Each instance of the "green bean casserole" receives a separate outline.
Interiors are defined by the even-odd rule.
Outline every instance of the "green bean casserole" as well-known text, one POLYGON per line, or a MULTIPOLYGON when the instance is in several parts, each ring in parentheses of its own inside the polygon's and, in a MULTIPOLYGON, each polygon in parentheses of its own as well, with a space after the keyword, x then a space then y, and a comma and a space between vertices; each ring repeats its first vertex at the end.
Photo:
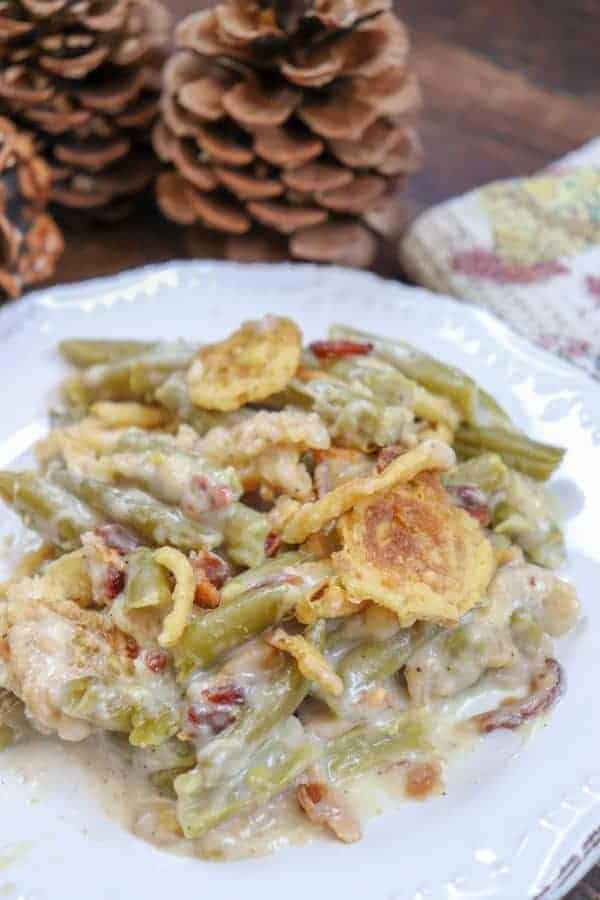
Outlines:
POLYGON ((73 370, 63 384, 48 435, 36 447, 37 469, 0 471, 0 495, 40 537, 0 589, 0 746, 14 754, 36 732, 66 741, 105 740, 127 756, 131 782, 145 785, 132 804, 131 827, 137 834, 165 847, 219 860, 260 853, 321 834, 349 843, 360 839, 364 817, 384 808, 382 797, 421 800, 444 791, 444 770, 454 749, 467 749, 495 729, 515 730, 544 716, 561 695, 565 678, 551 641, 574 627, 579 607, 573 588, 552 572, 565 557, 556 502, 544 484, 560 464, 564 451, 529 439, 471 378, 406 344, 337 325, 325 339, 303 346, 301 331, 291 320, 270 315, 213 344, 70 339, 58 348, 73 370))

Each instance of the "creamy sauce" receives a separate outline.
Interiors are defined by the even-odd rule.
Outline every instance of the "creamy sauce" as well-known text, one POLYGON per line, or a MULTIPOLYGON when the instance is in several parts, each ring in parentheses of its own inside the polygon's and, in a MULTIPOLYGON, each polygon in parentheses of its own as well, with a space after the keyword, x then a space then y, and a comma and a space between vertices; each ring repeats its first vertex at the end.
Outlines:
MULTIPOLYGON (((179 838, 173 833, 174 803, 160 796, 149 780, 150 771, 160 767, 151 754, 131 750, 125 739, 101 732, 79 743, 66 743, 31 732, 25 740, 2 755, 2 768, 35 787, 34 795, 40 802, 52 790, 54 765, 71 769, 76 767, 86 790, 91 793, 105 815, 117 820, 124 828, 169 852, 192 857, 229 860, 264 855, 292 845, 301 845, 317 840, 334 840, 329 832, 310 823, 299 807, 293 790, 289 790, 248 814, 239 815, 213 829, 201 839, 190 841, 179 838)), ((475 687, 460 696, 439 704, 434 715, 434 743, 439 754, 452 769, 453 763, 476 747, 480 740, 472 730, 457 729, 457 724, 472 715, 496 706, 508 693, 497 685, 492 677, 486 677, 475 687)), ((403 762, 355 777, 344 783, 340 790, 363 823, 376 816, 393 811, 406 802, 405 786, 408 763, 405 757, 403 762)), ((514 745, 521 746, 533 729, 527 725, 519 733, 514 745)))

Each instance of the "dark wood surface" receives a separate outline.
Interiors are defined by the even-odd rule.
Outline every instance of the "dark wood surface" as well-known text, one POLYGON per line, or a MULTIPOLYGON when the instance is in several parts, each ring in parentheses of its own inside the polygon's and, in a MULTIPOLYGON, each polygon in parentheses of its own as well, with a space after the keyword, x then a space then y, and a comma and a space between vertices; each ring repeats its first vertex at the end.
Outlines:
MULTIPOLYGON (((426 101, 421 127, 427 155, 426 168, 412 179, 403 196, 407 220, 434 203, 493 179, 530 173, 600 133, 600 0, 398 0, 397 10, 413 29, 414 62, 422 83, 426 101)), ((119 225, 69 233, 68 247, 54 281, 60 283, 109 274, 137 265, 187 256, 183 233, 150 209, 119 225)), ((569 900, 600 900, 600 869, 596 869, 569 896, 569 900)), ((381 273, 403 277, 393 252, 387 252, 377 265, 381 273)), ((171 8, 176 19, 199 5, 192 0, 170 0, 171 8)), ((211 241, 207 241, 205 254, 211 254, 211 241)))
MULTIPOLYGON (((397 0, 397 10, 412 28, 414 48, 414 64, 420 76, 426 101, 420 125, 427 155, 425 169, 411 180, 401 197, 407 220, 434 203, 496 178, 530 173, 600 133, 600 0, 464 0, 397 0)), ((114 272, 141 264, 188 256, 183 231, 163 220, 155 210, 147 209, 120 225, 68 231, 68 247, 56 274, 56 284, 114 272)), ((392 248, 379 258, 377 268, 382 274, 403 277, 392 248)), ((205 0, 167 0, 176 19, 202 5, 205 0)), ((214 242, 209 239, 196 252, 214 254, 214 242)))

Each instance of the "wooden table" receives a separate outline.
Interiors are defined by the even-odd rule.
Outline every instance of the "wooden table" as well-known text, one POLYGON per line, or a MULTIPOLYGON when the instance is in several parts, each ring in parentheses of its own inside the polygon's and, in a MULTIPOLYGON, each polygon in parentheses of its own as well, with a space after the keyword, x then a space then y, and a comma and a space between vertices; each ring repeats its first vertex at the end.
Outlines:
MULTIPOLYGON (((600 0, 439 0, 397 0, 398 11, 413 29, 414 61, 427 99, 421 127, 427 155, 427 166, 410 183, 403 199, 408 217, 445 198, 497 178, 530 173, 600 133, 600 0)), ((70 234, 68 246, 54 281, 60 283, 113 273, 132 266, 186 256, 185 245, 181 231, 150 210, 121 225, 70 234)), ((600 900, 600 866, 569 895, 569 900, 600 900)), ((403 277, 392 252, 377 265, 382 273, 403 277)), ((176 18, 199 6, 195 0, 171 0, 170 5, 176 18)))

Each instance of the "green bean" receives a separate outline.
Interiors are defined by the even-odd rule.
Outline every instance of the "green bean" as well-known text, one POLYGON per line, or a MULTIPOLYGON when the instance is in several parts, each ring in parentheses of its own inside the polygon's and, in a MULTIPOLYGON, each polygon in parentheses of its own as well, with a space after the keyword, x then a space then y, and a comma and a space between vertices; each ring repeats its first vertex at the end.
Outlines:
POLYGON ((330 378, 324 373, 323 377, 307 381, 296 378, 291 379, 286 389, 283 402, 310 409, 317 413, 325 423, 332 438, 337 444, 369 452, 379 447, 394 443, 400 439, 406 427, 414 419, 411 410, 404 405, 389 405, 373 396, 371 391, 357 382, 350 385, 330 378))
POLYGON ((219 784, 198 794, 197 783, 184 774, 175 780, 175 787, 178 797, 178 818, 186 839, 197 838, 226 819, 263 804, 290 786, 299 775, 319 757, 321 751, 316 745, 305 738, 298 720, 291 716, 270 739, 265 742, 251 758, 246 767, 227 784, 219 784))
POLYGON ((169 544, 184 551, 203 548, 210 549, 218 545, 220 541, 220 534, 210 530, 189 519, 178 509, 163 503, 146 493, 136 488, 121 488, 90 478, 77 476, 63 469, 52 472, 53 481, 70 491, 95 509, 108 519, 134 531, 151 544, 159 546, 169 544))
POLYGON ((196 768, 189 778, 188 787, 194 785, 199 790, 223 780, 225 773, 232 775, 242 767, 250 752, 266 739, 276 726, 293 714, 308 694, 310 684, 301 674, 294 660, 286 656, 278 669, 272 673, 267 681, 256 686, 235 723, 228 729, 216 737, 198 751, 196 768))
POLYGON ((355 696, 376 683, 388 678, 404 666, 412 654, 425 643, 432 639, 439 630, 434 625, 409 629, 403 629, 387 640, 367 640, 348 652, 342 659, 338 668, 338 674, 342 677, 346 691, 355 696))
POLYGON ((125 607, 134 609, 166 605, 171 601, 171 586, 166 569, 155 561, 152 551, 146 548, 141 548, 129 555, 128 560, 127 579, 125 595, 125 607))
POLYGON ((149 777, 150 782, 160 795, 172 800, 176 800, 177 796, 174 785, 176 778, 189 772, 193 762, 190 765, 183 765, 157 770, 151 773, 149 777))
POLYGON ((132 340, 90 339, 70 339, 59 342, 58 348, 61 355, 67 361, 79 367, 83 368, 95 365, 117 362, 146 352, 154 347, 157 342, 148 342, 132 340))
POLYGON ((196 454, 179 449, 173 438, 165 435, 149 435, 131 428, 119 441, 116 452, 110 456, 110 465, 116 473, 144 489, 161 501, 185 508, 190 517, 202 522, 210 515, 216 529, 222 533, 229 555, 234 562, 245 567, 255 567, 264 560, 266 537, 271 529, 267 516, 239 502, 233 502, 219 510, 206 509, 206 478, 212 487, 225 489, 235 500, 242 492, 242 486, 234 467, 218 468, 196 454), (118 453, 122 448, 135 449, 135 452, 118 453))
POLYGON ((565 454, 565 449, 535 441, 520 433, 497 427, 483 428, 464 425, 457 430, 454 446, 460 456, 468 459, 488 451, 499 454, 507 465, 537 480, 546 481, 560 464, 565 454))
POLYGON ((291 613, 299 599, 308 593, 313 593, 326 582, 331 570, 327 567, 310 563, 297 566, 294 571, 280 576, 274 575, 272 579, 245 592, 198 617, 188 624, 175 650, 177 666, 180 678, 185 677, 196 667, 209 667, 223 654, 275 624, 291 613))
POLYGON ((240 502, 232 504, 226 511, 222 521, 225 543, 230 557, 236 564, 246 567, 257 567, 265 560, 265 542, 270 530, 270 524, 266 515, 257 511, 240 502))
POLYGON ((381 403, 386 407, 397 405, 408 407, 420 418, 432 423, 443 423, 454 429, 458 424, 460 417, 453 404, 446 398, 435 395, 388 363, 378 361, 375 365, 368 356, 342 359, 326 366, 326 371, 332 375, 343 380, 349 386, 361 385, 371 393, 375 401, 381 403))
POLYGON ((331 328, 329 333, 332 339, 349 339, 367 341, 373 344, 375 356, 382 359, 400 370, 403 374, 422 385, 433 393, 448 397, 462 413, 466 421, 472 421, 476 411, 478 399, 478 388, 473 379, 454 367, 444 364, 407 343, 380 338, 365 331, 337 325, 331 328))
POLYGON ((64 550, 73 550, 79 546, 81 534, 98 526, 101 522, 94 512, 72 492, 32 472, 1 471, 0 476, 0 496, 20 514, 28 524, 41 534, 44 538, 64 550))
POLYGON ((173 697, 161 697, 158 702, 154 692, 133 682, 128 683, 116 681, 110 682, 91 676, 84 676, 67 683, 61 699, 61 709, 72 717, 82 719, 107 730, 127 733, 132 747, 155 747, 163 744, 177 733, 179 726, 179 715, 173 703, 173 697))
POLYGON ((425 719, 412 713, 405 713, 392 722, 382 725, 357 726, 329 742, 325 754, 325 764, 330 779, 334 782, 341 781, 388 762, 395 761, 404 754, 432 750, 425 719))
POLYGON ((221 605, 226 604, 236 599, 242 594, 255 588, 274 576, 282 573, 287 569, 311 558, 304 550, 284 552, 272 559, 265 560, 260 566, 243 572, 228 580, 223 587, 221 593, 221 605))
POLYGON ((155 391, 171 371, 184 368, 191 362, 193 352, 189 345, 181 342, 158 344, 144 353, 111 363, 95 365, 70 378, 64 383, 63 390, 66 399, 72 406, 85 407, 96 401, 109 400, 121 401, 138 400, 147 402, 154 400, 155 391))
POLYGON ((445 486, 473 485, 488 494, 498 492, 505 484, 508 470, 506 465, 497 453, 483 453, 457 465, 442 476, 445 486))
POLYGON ((110 455, 110 466, 115 474, 147 491, 161 501, 178 506, 184 506, 189 512, 190 517, 202 519, 212 506, 206 491, 212 489, 224 489, 228 492, 224 498, 226 502, 241 496, 242 486, 234 467, 220 468, 212 465, 200 456, 177 448, 153 449, 151 444, 160 442, 160 435, 149 440, 149 449, 136 452, 117 452, 110 455))

